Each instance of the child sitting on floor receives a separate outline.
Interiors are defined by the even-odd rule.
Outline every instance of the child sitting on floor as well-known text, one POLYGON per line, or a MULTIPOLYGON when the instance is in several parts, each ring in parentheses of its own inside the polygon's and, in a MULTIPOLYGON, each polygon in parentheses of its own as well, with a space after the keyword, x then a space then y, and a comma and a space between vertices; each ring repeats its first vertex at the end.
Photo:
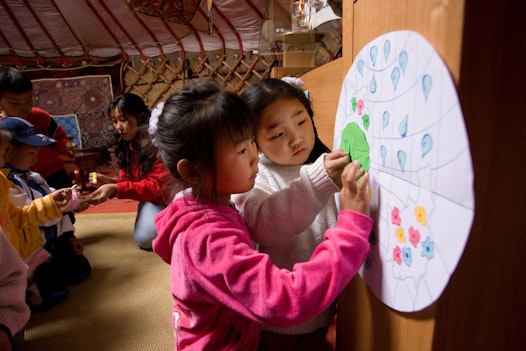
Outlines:
MULTIPOLYGON (((51 258, 42 263, 38 263, 35 267, 31 280, 35 285, 30 284, 28 304, 35 310, 50 306, 52 301, 61 299, 68 296, 68 291, 64 288, 64 284, 77 282, 86 278, 91 272, 91 267, 86 258, 82 255, 83 245, 74 235, 74 228, 69 216, 63 214, 61 217, 41 223, 39 227, 32 225, 22 228, 23 237, 19 232, 20 251, 22 258, 35 257, 35 253, 40 252, 36 257, 47 256, 51 253, 51 258), (43 305, 40 304, 43 296, 50 296, 51 300, 43 305), (41 234, 41 238, 38 238, 36 233, 41 234), (41 249, 42 245, 45 250, 41 249)), ((15 185, 9 190, 9 201, 14 205, 21 207, 28 205, 34 200, 41 198, 53 192, 41 175, 30 170, 35 161, 40 146, 52 144, 54 140, 39 134, 29 122, 16 117, 9 117, 0 121, 0 125, 11 132, 12 136, 11 141, 5 156, 6 162, 1 172, 15 185)))

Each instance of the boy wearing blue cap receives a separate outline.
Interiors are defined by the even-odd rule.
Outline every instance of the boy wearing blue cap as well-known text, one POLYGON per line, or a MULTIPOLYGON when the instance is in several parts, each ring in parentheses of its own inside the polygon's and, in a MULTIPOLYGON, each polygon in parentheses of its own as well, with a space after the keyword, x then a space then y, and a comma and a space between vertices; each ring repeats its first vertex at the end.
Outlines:
MULTIPOLYGON (((35 232, 34 226, 29 226, 22 228, 23 236, 19 231, 20 253, 23 258, 30 257, 42 247, 51 254, 51 260, 36 267, 32 279, 42 296, 42 290, 50 291, 58 289, 63 297, 68 295, 67 290, 63 287, 65 284, 77 282, 88 277, 92 269, 88 261, 82 253, 84 248, 81 242, 74 235, 74 227, 69 216, 65 213, 62 217, 42 223, 37 229, 42 238, 36 238, 35 235, 28 236, 26 232, 35 232)), ((16 186, 10 189, 9 199, 12 204, 22 207, 30 204, 32 200, 40 198, 54 191, 40 174, 31 170, 36 161, 40 147, 55 144, 54 140, 42 134, 31 124, 23 119, 15 117, 8 117, 0 121, 0 126, 11 132, 11 141, 5 156, 5 163, 1 171, 16 186)), ((28 302, 34 310, 43 309, 37 296, 36 300, 29 298, 28 302)))

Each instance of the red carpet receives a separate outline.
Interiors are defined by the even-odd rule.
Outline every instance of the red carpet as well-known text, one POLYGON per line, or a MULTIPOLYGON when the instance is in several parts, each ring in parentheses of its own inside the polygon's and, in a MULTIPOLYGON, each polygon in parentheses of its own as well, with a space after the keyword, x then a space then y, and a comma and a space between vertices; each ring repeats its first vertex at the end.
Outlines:
POLYGON ((134 200, 113 198, 99 205, 95 206, 91 206, 86 210, 76 214, 89 214, 112 213, 136 212, 137 206, 137 201, 134 200))

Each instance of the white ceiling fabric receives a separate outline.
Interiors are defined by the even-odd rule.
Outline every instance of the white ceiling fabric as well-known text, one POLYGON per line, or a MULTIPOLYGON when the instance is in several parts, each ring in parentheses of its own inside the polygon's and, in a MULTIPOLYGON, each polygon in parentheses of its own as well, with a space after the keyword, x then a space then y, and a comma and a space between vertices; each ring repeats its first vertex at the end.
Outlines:
POLYGON ((177 41, 159 18, 136 13, 154 35, 155 39, 142 26, 124 0, 4 0, 0 5, 0 55, 17 55, 21 57, 43 56, 42 57, 58 56, 57 46, 66 57, 84 56, 86 50, 90 56, 101 57, 111 57, 122 54, 120 47, 129 55, 137 55, 141 52, 146 56, 158 56, 160 52, 159 45, 166 54, 179 51, 192 52, 212 51, 226 49, 249 51, 258 49, 261 24, 263 20, 262 16, 265 12, 265 0, 214 0, 213 4, 228 20, 224 20, 215 10, 213 14, 213 22, 218 28, 212 35, 208 35, 207 0, 202 0, 200 6, 204 13, 197 12, 191 22, 192 26, 197 30, 197 36, 188 26, 166 22, 181 41, 179 45, 177 41), (32 8, 45 28, 44 30, 27 7, 26 3, 32 8), (108 31, 94 13, 91 5, 111 30, 108 31), (60 12, 63 14, 72 31, 61 17, 60 12), (120 26, 116 24, 111 15, 119 20, 120 26), (110 10, 111 16, 105 9, 104 5, 110 10), (230 28, 229 21, 235 29, 230 28), (48 39, 47 31, 52 38, 48 39), (16 24, 11 15, 16 19, 16 24))

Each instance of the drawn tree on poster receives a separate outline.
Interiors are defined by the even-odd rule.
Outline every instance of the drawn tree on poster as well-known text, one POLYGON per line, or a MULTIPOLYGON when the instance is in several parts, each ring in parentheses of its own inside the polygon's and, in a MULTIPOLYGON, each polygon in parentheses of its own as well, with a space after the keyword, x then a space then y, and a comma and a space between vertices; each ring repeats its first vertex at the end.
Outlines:
POLYGON ((420 310, 435 302, 446 286, 463 252, 472 224, 474 213, 473 172, 469 143, 455 86, 444 63, 430 44, 417 33, 409 31, 398 31, 385 34, 366 45, 357 56, 344 81, 340 97, 334 132, 334 148, 340 148, 348 152, 353 160, 358 159, 363 167, 371 173, 370 190, 375 229, 371 235, 371 250, 359 273, 377 297, 393 309, 407 312, 420 310))

